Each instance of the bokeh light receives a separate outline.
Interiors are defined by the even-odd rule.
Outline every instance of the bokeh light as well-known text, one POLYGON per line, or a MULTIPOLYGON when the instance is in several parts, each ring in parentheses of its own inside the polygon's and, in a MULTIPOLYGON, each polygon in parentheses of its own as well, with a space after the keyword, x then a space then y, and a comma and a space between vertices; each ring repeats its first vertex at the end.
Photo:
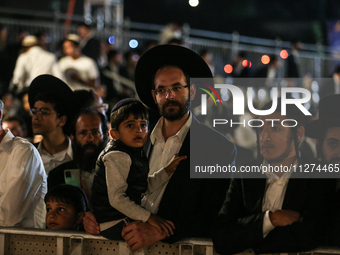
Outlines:
POLYGON ((191 7, 195 7, 198 6, 199 2, 198 0, 189 0, 189 4, 191 7))
POLYGON ((108 38, 108 42, 111 44, 115 44, 115 36, 112 36, 108 38))
POLYGON ((261 62, 266 65, 270 62, 270 57, 267 55, 263 55, 261 58, 261 62))
POLYGON ((129 42, 130 49, 131 48, 137 48, 138 46, 138 41, 134 39, 131 39, 129 42))
POLYGON ((289 55, 287 51, 286 50, 282 50, 280 53, 280 57, 283 59, 287 59, 289 55))
POLYGON ((232 73, 233 69, 232 65, 228 64, 224 66, 224 71, 228 74, 232 73))

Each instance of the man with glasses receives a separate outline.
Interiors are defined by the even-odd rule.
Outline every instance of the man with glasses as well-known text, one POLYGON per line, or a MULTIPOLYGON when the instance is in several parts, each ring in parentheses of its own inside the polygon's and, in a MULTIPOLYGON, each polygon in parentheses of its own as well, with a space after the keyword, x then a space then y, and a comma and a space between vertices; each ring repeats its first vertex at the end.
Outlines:
MULTIPOLYGON (((235 147, 225 136, 198 122, 189 109, 190 101, 194 100, 197 91, 195 85, 190 83, 190 78, 198 77, 213 78, 210 69, 203 59, 192 51, 181 46, 167 45, 154 47, 142 55, 136 67, 136 88, 139 96, 143 103, 152 109, 158 110, 162 116, 157 123, 150 136, 150 144, 146 151, 149 158, 150 174, 167 165, 173 156, 177 154, 181 156, 186 155, 187 159, 181 161, 168 183, 163 185, 153 197, 145 198, 143 202, 146 209, 160 216, 173 222, 175 226, 174 235, 167 237, 148 223, 137 221, 127 224, 121 234, 133 251, 143 247, 151 245, 161 240, 172 243, 187 237, 211 237, 211 229, 224 200, 228 187, 229 179, 190 179, 190 155, 190 148, 199 147, 206 156, 203 160, 209 164, 210 155, 217 151, 214 141, 223 141, 215 156, 215 164, 226 165, 234 165, 236 151, 235 147), (194 129, 202 136, 199 137, 190 137, 194 129)), ((88 225, 90 220, 88 215, 83 222, 88 233, 97 233, 89 230, 88 225)))
MULTIPOLYGON (((25 139, 18 137, 14 137, 9 129, 4 130, 0 124, 0 163, 1 167, 0 174, 0 226, 7 227, 13 226, 17 227, 38 228, 45 228, 45 211, 44 197, 47 191, 46 175, 41 158, 36 148, 25 139)), ((0 122, 2 125, 3 110, 4 104, 0 99, 0 122)))
POLYGON ((48 189, 50 189, 57 185, 64 184, 67 177, 64 170, 75 169, 79 169, 80 181, 82 188, 89 198, 94 175, 94 170, 96 163, 96 161, 100 153, 104 148, 108 140, 108 127, 106 118, 103 114, 96 110, 88 108, 81 110, 72 128, 71 136, 70 137, 72 141, 74 152, 74 156, 73 160, 65 163, 57 167, 50 172, 48 176, 48 189))
POLYGON ((61 80, 51 75, 41 75, 33 80, 29 88, 29 101, 31 109, 33 135, 42 135, 43 139, 38 145, 37 148, 42 158, 47 176, 51 170, 60 165, 73 159, 73 153, 70 139, 68 136, 70 132, 70 124, 74 115, 77 111, 78 106, 72 90, 61 80))

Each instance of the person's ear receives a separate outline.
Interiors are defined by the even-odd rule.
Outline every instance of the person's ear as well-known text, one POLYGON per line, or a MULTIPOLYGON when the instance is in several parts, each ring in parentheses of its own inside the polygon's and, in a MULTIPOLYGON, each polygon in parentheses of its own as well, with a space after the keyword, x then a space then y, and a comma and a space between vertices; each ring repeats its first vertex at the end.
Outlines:
POLYGON ((76 137, 72 134, 70 134, 70 137, 72 144, 73 142, 75 138, 76 137))
POLYGON ((190 100, 193 100, 195 98, 196 92, 196 88, 195 84, 192 84, 190 87, 190 100))
POLYGON ((305 132, 305 128, 302 126, 300 126, 297 131, 297 134, 298 142, 300 142, 304 136, 305 132))
POLYGON ((66 124, 67 118, 67 117, 68 116, 64 115, 60 117, 60 119, 59 117, 60 121, 58 126, 62 127, 66 124))
POLYGON ((76 223, 77 225, 82 223, 83 221, 84 215, 85 217, 85 212, 80 212, 80 214, 79 212, 77 216, 76 223))
POLYGON ((151 90, 152 96, 156 104, 157 104, 155 91, 153 90, 151 90))
POLYGON ((119 140, 120 139, 119 132, 120 131, 110 129, 109 133, 113 140, 119 140))

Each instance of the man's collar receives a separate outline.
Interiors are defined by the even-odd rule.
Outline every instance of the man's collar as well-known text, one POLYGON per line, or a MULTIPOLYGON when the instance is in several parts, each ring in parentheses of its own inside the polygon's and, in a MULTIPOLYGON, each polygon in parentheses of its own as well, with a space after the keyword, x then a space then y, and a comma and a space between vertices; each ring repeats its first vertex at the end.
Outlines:
MULTIPOLYGON (((156 140, 156 139, 163 140, 164 140, 162 133, 162 129, 164 122, 164 117, 162 116, 157 123, 152 132, 150 136, 151 143, 154 144, 156 140)), ((184 140, 191 125, 192 121, 192 114, 189 110, 189 118, 181 128, 174 136, 177 136, 181 140, 182 144, 184 140)))
MULTIPOLYGON (((265 166, 267 167, 268 171, 265 172, 265 173, 269 179, 289 179, 295 168, 296 169, 297 169, 298 163, 297 158, 294 162, 294 163, 289 166, 282 166, 282 169, 285 170, 287 169, 287 173, 286 171, 282 176, 278 176, 275 172, 270 172, 269 169, 270 164, 264 158, 262 165, 262 167, 265 166)), ((276 167, 272 166, 271 165, 272 169, 276 169, 274 168, 276 167)), ((281 165, 280 168, 281 170, 281 165)))
MULTIPOLYGON (((68 146, 66 151, 64 150, 60 152, 65 152, 65 154, 69 156, 72 160, 73 158, 73 153, 71 140, 67 135, 66 138, 68 141, 68 146)), ((38 144, 37 150, 38 148, 38 150, 41 155, 46 154, 44 155, 49 155, 53 156, 49 153, 43 148, 42 141, 38 144)), ((55 154, 61 153, 59 152, 55 154)))
POLYGON ((0 144, 0 151, 2 151, 8 154, 12 153, 11 152, 12 145, 14 136, 8 128, 7 131, 7 132, 3 138, 0 144))

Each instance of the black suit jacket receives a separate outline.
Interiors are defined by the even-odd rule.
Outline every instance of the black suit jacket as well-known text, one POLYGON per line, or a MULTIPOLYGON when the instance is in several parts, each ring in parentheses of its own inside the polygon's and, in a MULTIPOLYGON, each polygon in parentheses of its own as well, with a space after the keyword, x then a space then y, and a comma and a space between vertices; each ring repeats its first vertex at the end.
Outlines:
MULTIPOLYGON (((232 179, 230 185, 227 196, 220 213, 216 224, 214 228, 213 241, 216 251, 221 254, 233 254, 241 252, 249 248, 253 249, 255 253, 271 253, 296 252, 310 250, 318 246, 326 233, 329 218, 327 215, 328 209, 335 190, 335 180, 325 179, 294 179, 294 172, 289 180, 282 208, 284 210, 292 210, 300 213, 302 220, 291 225, 282 227, 276 227, 263 239, 263 220, 265 212, 262 212, 262 204, 265 191, 266 179, 232 179)), ((257 161, 250 165, 259 165, 262 163, 257 161)), ((309 161, 302 160, 303 164, 309 161)))
POLYGON ((220 161, 214 163, 234 164, 236 153, 235 146, 226 137, 214 130, 200 123, 193 117, 191 129, 194 125, 202 134, 201 138, 191 144, 190 141, 190 129, 186 137, 178 155, 185 155, 189 157, 181 162, 172 176, 166 188, 160 204, 157 215, 174 222, 175 228, 175 234, 163 241, 170 242, 174 242, 187 237, 211 237, 211 233, 212 227, 216 219, 225 197, 229 184, 230 179, 190 179, 190 157, 195 156, 190 154, 190 145, 197 144, 207 153, 207 162, 209 158, 209 153, 213 153, 216 149, 211 141, 221 140, 225 140, 224 147, 217 149, 221 152, 220 161))

